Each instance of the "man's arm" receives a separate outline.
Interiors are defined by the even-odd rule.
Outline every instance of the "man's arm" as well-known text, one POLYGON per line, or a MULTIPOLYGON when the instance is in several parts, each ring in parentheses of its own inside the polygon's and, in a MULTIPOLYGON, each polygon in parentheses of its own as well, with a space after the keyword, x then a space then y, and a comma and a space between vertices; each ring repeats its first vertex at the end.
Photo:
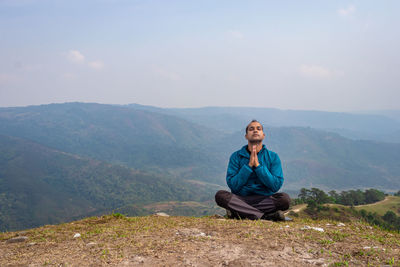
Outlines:
POLYGON ((235 152, 230 158, 230 159, 227 172, 226 180, 229 188, 231 189, 232 193, 238 193, 247 182, 249 177, 252 172, 252 169, 246 164, 244 164, 240 169, 239 158, 235 152))
POLYGON ((274 156, 275 157, 271 158, 271 166, 270 170, 266 167, 268 166, 260 165, 254 169, 256 173, 258 178, 261 182, 263 184, 271 190, 271 191, 276 192, 280 189, 283 183, 283 175, 280 158, 277 154, 274 154, 274 156))

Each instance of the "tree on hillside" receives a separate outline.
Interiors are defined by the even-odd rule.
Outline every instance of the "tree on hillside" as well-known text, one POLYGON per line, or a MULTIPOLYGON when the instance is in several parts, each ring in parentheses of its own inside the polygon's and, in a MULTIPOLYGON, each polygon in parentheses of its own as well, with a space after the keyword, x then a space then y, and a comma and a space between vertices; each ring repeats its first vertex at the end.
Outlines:
POLYGON ((305 203, 309 204, 313 203, 314 204, 322 204, 326 203, 331 202, 331 198, 322 190, 317 188, 311 188, 311 190, 304 188, 302 188, 298 197, 305 203))
POLYGON ((337 203, 340 197, 340 195, 334 190, 332 190, 328 192, 329 196, 330 196, 334 203, 337 203))
POLYGON ((300 192, 298 196, 299 199, 304 203, 306 203, 309 197, 309 194, 310 190, 305 188, 301 188, 300 192))
POLYGON ((354 202, 352 194, 351 195, 350 191, 342 191, 340 194, 339 201, 337 202, 343 205, 350 206, 354 205, 354 202))
POLYGON ((305 189, 307 188, 301 188, 296 204, 303 203, 307 203, 311 207, 316 207, 326 203, 334 203, 341 204, 347 206, 353 206, 374 203, 383 200, 385 197, 385 193, 376 189, 369 189, 364 192, 359 189, 357 190, 341 191, 343 192, 338 193, 334 190, 329 191, 329 195, 322 190, 317 188, 305 189))
POLYGON ((347 194, 346 197, 351 203, 347 204, 350 205, 360 205, 364 203, 365 203, 365 197, 364 193, 360 190, 359 189, 357 190, 351 190, 344 193, 347 194))
POLYGON ((385 194, 383 192, 376 189, 369 189, 365 191, 365 201, 367 204, 372 203, 374 203, 383 200, 385 198, 385 194))
POLYGON ((387 211, 382 218, 385 221, 390 224, 396 224, 397 222, 397 218, 396 214, 392 211, 387 211))
POLYGON ((395 196, 400 196, 400 189, 398 192, 393 195, 395 196))

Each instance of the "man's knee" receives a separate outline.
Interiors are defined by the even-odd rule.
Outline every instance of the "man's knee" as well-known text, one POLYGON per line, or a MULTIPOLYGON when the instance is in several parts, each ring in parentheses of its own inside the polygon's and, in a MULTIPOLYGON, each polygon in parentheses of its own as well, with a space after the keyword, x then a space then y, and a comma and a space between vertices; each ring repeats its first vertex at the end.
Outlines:
POLYGON ((225 208, 229 207, 228 206, 228 204, 232 197, 232 193, 229 192, 224 190, 219 190, 216 194, 215 196, 215 200, 218 206, 225 208))
POLYGON ((289 209, 290 203, 291 200, 289 195, 286 193, 282 193, 284 192, 280 193, 279 194, 278 202, 277 204, 277 208, 280 210, 284 210, 282 211, 289 209))

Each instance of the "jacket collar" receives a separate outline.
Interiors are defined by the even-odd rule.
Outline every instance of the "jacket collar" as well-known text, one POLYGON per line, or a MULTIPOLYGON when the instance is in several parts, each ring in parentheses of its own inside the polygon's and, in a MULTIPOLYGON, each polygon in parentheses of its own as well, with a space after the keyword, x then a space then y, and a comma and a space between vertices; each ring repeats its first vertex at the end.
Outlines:
MULTIPOLYGON (((249 158, 250 158, 250 155, 248 151, 247 150, 247 145, 243 146, 239 151, 239 154, 244 157, 249 158)), ((264 152, 262 151, 266 150, 266 147, 263 143, 262 148, 259 153, 264 152)))

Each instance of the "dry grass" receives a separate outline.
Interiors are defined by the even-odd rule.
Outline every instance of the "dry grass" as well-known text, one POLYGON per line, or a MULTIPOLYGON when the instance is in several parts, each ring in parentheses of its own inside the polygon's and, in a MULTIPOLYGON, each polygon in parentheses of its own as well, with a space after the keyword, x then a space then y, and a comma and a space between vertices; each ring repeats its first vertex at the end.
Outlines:
POLYGON ((28 242, 8 244, 4 241, 21 233, 16 232, 0 233, 0 266, 14 265, 55 266, 95 266, 110 265, 133 266, 137 265, 154 266, 198 265, 205 266, 302 266, 315 265, 326 266, 367 265, 376 266, 387 264, 400 267, 400 234, 384 231, 359 222, 353 222, 340 227, 333 221, 315 221, 300 219, 290 223, 276 223, 267 221, 229 220, 209 218, 173 217, 163 217, 153 216, 128 218, 118 215, 111 215, 100 217, 93 217, 71 223, 46 226, 28 230, 23 234, 29 237, 28 242), (324 228, 324 232, 313 230, 301 230, 305 225, 324 228), (73 239, 74 233, 80 233, 81 237, 73 239))
POLYGON ((396 196, 389 196, 384 199, 384 200, 371 204, 365 205, 355 206, 355 209, 359 210, 364 209, 369 212, 375 213, 373 212, 375 212, 381 216, 383 216, 386 212, 390 210, 396 213, 397 216, 400 216, 400 197, 396 196))

